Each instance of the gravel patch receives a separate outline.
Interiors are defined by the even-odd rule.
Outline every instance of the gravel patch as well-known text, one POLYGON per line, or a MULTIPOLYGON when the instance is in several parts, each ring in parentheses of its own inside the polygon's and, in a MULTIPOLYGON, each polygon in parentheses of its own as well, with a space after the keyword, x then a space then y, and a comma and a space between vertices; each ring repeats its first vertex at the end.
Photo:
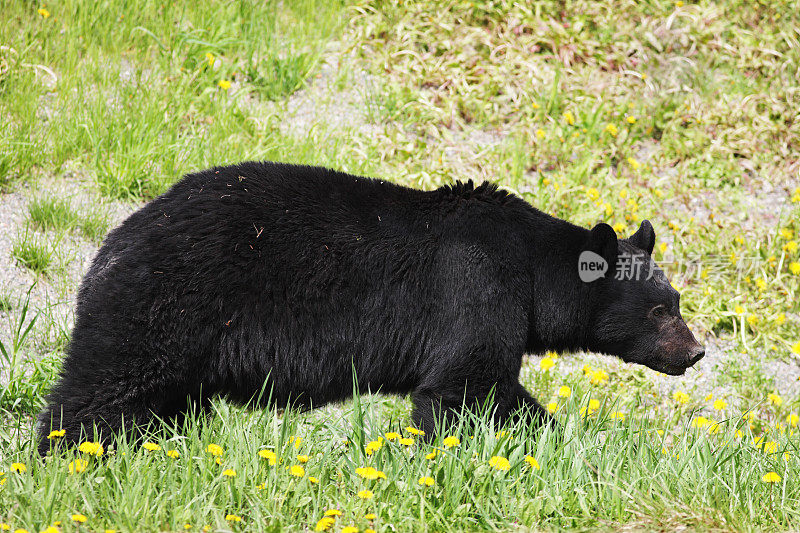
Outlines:
POLYGON ((34 185, 22 186, 12 192, 0 195, 0 295, 11 302, 11 310, 0 310, 0 341, 9 347, 14 323, 18 320, 28 292, 30 297, 27 321, 38 315, 37 321, 29 337, 35 341, 27 346, 24 356, 40 358, 53 352, 59 336, 72 327, 75 298, 79 284, 100 245, 75 234, 60 235, 53 231, 38 232, 28 225, 27 218, 28 204, 31 199, 43 196, 65 198, 80 212, 102 212, 108 215, 110 230, 136 209, 138 205, 101 200, 90 182, 79 178, 76 172, 68 170, 57 179, 44 180, 34 185), (46 276, 38 276, 19 264, 13 255, 14 243, 27 231, 30 237, 49 244, 54 250, 53 256, 54 272, 46 276))

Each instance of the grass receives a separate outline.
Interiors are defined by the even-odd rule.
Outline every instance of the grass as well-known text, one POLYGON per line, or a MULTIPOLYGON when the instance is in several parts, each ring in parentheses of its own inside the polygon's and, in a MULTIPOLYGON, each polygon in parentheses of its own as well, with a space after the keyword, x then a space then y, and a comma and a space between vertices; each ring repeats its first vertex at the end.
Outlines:
POLYGON ((16 260, 18 264, 28 269, 35 274, 39 276, 45 275, 51 272, 54 267, 56 249, 54 245, 50 243, 46 236, 30 232, 26 229, 16 236, 12 249, 12 257, 16 260))
POLYGON ((43 286, 59 285, 59 303, 4 291, 0 306, 7 321, 0 342, 14 347, 13 380, 1 372, 0 433, 0 522, 37 532, 60 520, 60 530, 183 531, 185 526, 215 530, 313 530, 327 509, 339 509, 330 530, 453 531, 495 529, 621 529, 788 530, 800 528, 797 370, 800 353, 800 189, 796 154, 800 152, 798 10, 791 2, 589 2, 487 0, 434 2, 205 2, 198 4, 142 2, 135 9, 115 0, 94 4, 73 0, 45 6, 0 0, 0 191, 36 190, 7 257, 30 270, 43 286), (521 379, 562 421, 564 441, 515 426, 504 436, 484 421, 434 459, 426 459, 432 448, 417 442, 408 449, 384 436, 393 430, 407 436, 409 400, 375 396, 309 413, 242 410, 219 399, 213 418, 193 417, 185 427, 152 435, 161 451, 124 443, 72 476, 67 467, 77 455, 43 461, 33 456, 32 421, 54 380, 69 337, 70 307, 78 284, 63 267, 82 239, 98 245, 109 228, 106 203, 149 201, 186 172, 247 159, 267 159, 328 166, 429 189, 456 179, 494 180, 548 213, 587 227, 602 219, 627 236, 647 217, 657 229, 656 257, 682 295, 682 311, 694 333, 720 349, 715 368, 702 376, 668 379, 648 370, 580 353, 553 358, 553 369, 527 359, 521 379), (87 178, 81 192, 99 195, 98 204, 80 208, 72 196, 52 196, 46 185, 75 170, 87 178), (368 464, 386 473, 386 480, 362 480, 354 469, 368 464), (290 476, 298 454, 310 456, 301 479, 290 476), (272 449, 283 462, 270 466, 258 456, 259 449, 272 449), (509 471, 498 471, 488 463, 493 455, 509 459, 509 471), (384 446, 368 457, 364 445, 382 435, 384 446), (211 442, 225 449, 218 465, 206 450, 211 442), (39 319, 20 342, 21 333, 34 315, 39 319), (527 467, 524 456, 536 457, 541 469, 527 467), (762 481, 769 471, 781 477, 777 484, 762 481), (27 465, 24 473, 11 472, 14 461, 27 465), (600 405, 583 418, 591 398, 600 405), (430 476, 434 485, 422 487, 417 480, 430 476), (85 524, 72 521, 73 513, 87 516, 85 524), (305 439, 295 449, 292 435, 305 439))
POLYGON ((218 403, 214 419, 194 418, 181 430, 149 439, 158 449, 124 443, 100 458, 74 452, 47 462, 32 461, 24 474, 6 473, 10 491, 29 495, 16 524, 32 528, 59 521, 69 530, 72 514, 86 515, 90 529, 181 530, 186 523, 193 529, 256 529, 313 528, 329 509, 338 510, 332 530, 350 525, 383 529, 454 531, 505 528, 510 520, 550 530, 575 526, 609 528, 630 521, 631 508, 649 511, 633 523, 643 527, 656 523, 711 529, 770 528, 776 523, 796 523, 798 487, 789 481, 799 473, 796 461, 783 461, 784 451, 797 455, 797 440, 780 436, 768 453, 753 447, 747 419, 732 417, 710 435, 707 428, 684 427, 679 435, 671 435, 669 427, 635 418, 611 420, 616 405, 602 405, 583 420, 577 413, 593 394, 562 400, 563 444, 549 432, 535 436, 528 425, 499 431, 481 418, 475 431, 454 432, 461 443, 447 448, 440 440, 429 446, 421 444, 401 420, 386 420, 382 400, 370 399, 311 419, 287 410, 282 417, 270 410, 246 413, 218 403), (369 466, 385 474, 385 479, 365 479, 357 469, 369 466), (762 476, 774 470, 783 481, 773 484, 763 483, 762 476), (85 459, 86 471, 69 474, 69 464, 85 459), (363 445, 375 439, 381 447, 368 455, 363 445), (47 480, 46 491, 33 491, 36 480, 47 480), (274 453, 274 463, 258 454, 261 449, 274 453), (53 506, 52 494, 72 494, 71 498, 59 498, 53 506), (406 446, 392 432, 414 441, 406 446), (209 449, 214 443, 222 449, 217 457, 209 449), (539 469, 526 462, 526 457, 536 458, 539 469), (241 518, 242 522, 224 518, 230 514, 241 518), (137 473, 120 478, 119 472, 137 473), (419 481, 430 477, 430 486, 419 481), (166 454, 177 450, 176 459, 166 454))
POLYGON ((51 230, 60 233, 76 231, 88 239, 98 243, 102 240, 109 228, 109 215, 101 206, 93 205, 82 213, 74 207, 69 199, 56 197, 41 196, 33 199, 28 203, 28 219, 34 229, 41 231, 51 230))

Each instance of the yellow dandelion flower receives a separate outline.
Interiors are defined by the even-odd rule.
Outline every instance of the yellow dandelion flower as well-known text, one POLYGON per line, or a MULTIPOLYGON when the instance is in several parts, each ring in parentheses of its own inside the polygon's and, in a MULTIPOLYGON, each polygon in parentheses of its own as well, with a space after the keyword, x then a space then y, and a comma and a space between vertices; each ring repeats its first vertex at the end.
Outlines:
POLYGON ((438 450, 434 449, 434 450, 427 454, 426 454, 425 458, 428 460, 432 460, 436 458, 439 452, 438 450))
POLYGON ((626 119, 626 120, 629 124, 633 124, 636 123, 637 120, 635 116, 628 116, 626 119))
POLYGON ((544 139, 546 135, 543 129, 537 129, 535 133, 538 138, 540 139, 544 139))
POLYGON ((313 529, 318 532, 326 531, 332 527, 335 522, 334 518, 327 516, 325 516, 318 521, 313 529))
POLYGON ((800 416, 797 415, 799 414, 793 413, 789 413, 791 414, 787 415, 786 420, 789 425, 794 428, 798 427, 798 423, 800 422, 800 416))
POLYGON ((779 232, 779 233, 782 238, 786 240, 790 240, 793 236, 793 231, 789 228, 781 228, 779 232))
POLYGON ((620 411, 614 411, 609 414, 609 419, 612 420, 617 420, 624 421, 625 417, 625 413, 620 411))
POLYGON ((161 446, 155 443, 151 442, 147 442, 143 443, 142 447, 147 451, 149 452, 161 450, 161 446))
POLYGON ((376 469, 372 467, 360 467, 355 470, 356 474, 365 479, 371 480, 382 479, 386 479, 385 473, 376 469))
POLYGON ((639 169, 641 165, 637 160, 631 157, 628 157, 627 160, 628 164, 635 170, 639 169))
POLYGON ((723 399, 716 399, 713 404, 713 408, 718 411, 726 410, 727 406, 727 402, 723 399))
POLYGON ((243 519, 239 516, 234 514, 227 514, 225 518, 226 521, 237 522, 241 522, 242 520, 243 519))
POLYGON ((290 467, 289 471, 292 476, 297 477, 299 478, 304 476, 305 475, 305 471, 303 467, 299 465, 294 465, 290 467))
POLYGON ((767 473, 762 477, 762 481, 765 483, 778 483, 781 481, 781 477, 776 472, 772 471, 767 473))
POLYGON ((590 380, 591 383, 596 385, 608 383, 609 379, 609 375, 603 370, 597 370, 592 373, 590 380))
POLYGON ((799 275, 800 273, 800 263, 798 262, 794 261, 790 263, 788 267, 790 271, 793 275, 799 275))
POLYGON ((510 468, 510 464, 507 458, 500 456, 494 456, 489 459, 489 464, 491 467, 501 471, 508 471, 510 468))
POLYGON ((209 67, 213 66, 215 62, 215 58, 213 54, 209 52, 208 51, 205 55, 205 57, 206 61, 209 67))
POLYGON ((592 411, 599 409, 600 405, 600 404, 599 400, 595 399, 590 399, 588 405, 589 410, 592 411))
POLYGON ((71 519, 75 522, 81 523, 85 523, 87 521, 87 517, 85 515, 81 514, 73 514, 72 516, 71 514, 71 519))
POLYGON ((274 466, 277 462, 277 458, 275 453, 271 450, 261 449, 263 450, 259 450, 258 455, 261 458, 267 460, 270 466, 274 466))
POLYGON ((540 465, 536 458, 530 456, 526 456, 525 459, 526 463, 533 469, 538 470, 540 470, 540 465))
POLYGON ((290 436, 289 441, 291 443, 293 443, 295 449, 299 449, 301 446, 304 440, 302 437, 290 436))
POLYGON ((297 455, 297 461, 300 463, 307 463, 310 459, 311 458, 307 455, 297 455))
POLYGON ((88 465, 88 461, 81 459, 76 459, 69 463, 68 470, 70 474, 84 472, 88 465))
POLYGON ((572 391, 570 387, 565 385, 562 385, 558 390, 557 395, 560 397, 564 398, 568 398, 572 395, 572 391))
POLYGON ((23 473, 27 471, 27 466, 23 463, 19 462, 15 462, 11 464, 10 469, 15 472, 19 473, 23 473))
POLYGON ((547 412, 551 414, 555 413, 558 408, 558 404, 554 402, 551 402, 546 405, 547 412))
POLYGON ((773 454, 777 453, 777 442, 773 441, 766 441, 768 442, 764 442, 763 449, 764 452, 768 454, 773 454))
POLYGON ((37 10, 38 14, 43 18, 48 18, 51 14, 46 8, 42 7, 37 10))
POLYGON ((414 439, 409 437, 407 438, 402 438, 398 440, 399 444, 406 446, 412 446, 414 443, 414 439))
POLYGON ((400 434, 395 432, 387 432, 389 433, 385 433, 385 438, 388 440, 393 441, 398 439, 402 437, 401 436, 400 434))
POLYGON ((374 494, 372 491, 368 490, 362 490, 357 493, 358 497, 365 500, 373 498, 374 494))
POLYGON ((343 528, 342 527, 341 533, 358 533, 358 528, 355 526, 347 526, 343 528))
POLYGON ((722 426, 717 422, 713 420, 709 419, 708 422, 708 433, 712 435, 717 434, 722 430, 722 426))
POLYGON ((236 475, 236 471, 233 469, 229 469, 231 468, 223 470, 222 475, 226 476, 227 477, 235 477, 236 475))
POLYGON ((367 520, 375 520, 377 517, 377 515, 373 513, 369 513, 364 516, 364 518, 367 520))
MULTIPOLYGON (((800 355, 800 341, 798 341, 794 344, 793 344, 791 349, 794 354, 800 355)), ((800 377, 798 377, 798 380, 800 380, 800 377)))
POLYGON ((59 533, 59 529, 55 526, 48 526, 48 527, 41 531, 40 533, 59 533))
POLYGON ((313 484, 318 483, 318 479, 317 478, 312 476, 308 476, 307 479, 313 484))
POLYGON ((604 131, 609 134, 613 137, 617 137, 619 130, 614 124, 610 123, 605 126, 604 131))
POLYGON ((531 102, 531 107, 534 109, 539 109, 540 107, 540 105, 536 102, 531 102))
POLYGON ((224 451, 222 447, 216 444, 211 443, 207 447, 207 452, 213 456, 220 456, 222 455, 224 451))
POLYGON ((167 450, 166 454, 169 458, 176 459, 180 458, 180 454, 177 450, 173 449, 168 451, 167 450))
POLYGON ((434 485, 435 481, 432 477, 426 476, 424 476, 419 478, 418 483, 420 485, 427 486, 429 487, 434 485))
POLYGON ((735 313, 740 316, 745 314, 745 309, 740 305, 736 305, 734 309, 735 313))
POLYGON ((232 83, 228 80, 219 80, 218 82, 218 86, 224 90, 226 91, 230 89, 232 83))
POLYGON ((56 430, 52 431, 48 434, 47 439, 52 440, 64 437, 65 435, 65 431, 66 430, 62 429, 60 430, 56 430))
POLYGON ((776 406, 778 406, 782 405, 783 401, 781 397, 777 394, 775 393, 771 393, 769 394, 768 395, 768 399, 770 403, 776 406))
POLYGON ((340 510, 336 509, 330 509, 325 511, 324 516, 327 517, 335 517, 342 516, 342 512, 340 510))
POLYGON ((380 440, 369 441, 365 447, 365 452, 367 455, 371 455, 375 452, 379 450, 383 445, 382 439, 380 440))
POLYGON ((797 251, 798 247, 798 245, 797 241, 792 240, 784 244, 782 248, 787 251, 792 253, 797 251))
POLYGON ((80 444, 78 448, 80 452, 92 455, 98 456, 102 456, 104 451, 103 446, 98 442, 93 442, 87 441, 80 444))
POLYGON ((568 111, 563 114, 563 115, 564 120, 570 125, 574 125, 575 123, 575 118, 573 114, 569 111, 568 111))
POLYGON ((746 319, 748 323, 752 326, 753 326, 757 323, 759 319, 758 319, 757 315, 753 314, 749 314, 746 319))
POLYGON ((586 193, 589 199, 593 201, 599 199, 600 195, 600 194, 599 190, 593 187, 587 189, 586 193))
POLYGON ((1 523, 0 521, 0 531, 6 531, 10 530, 11 526, 5 523, 1 523))
POLYGON ((593 371, 592 367, 587 364, 584 364, 582 368, 582 372, 584 376, 591 374, 593 371))
POLYGON ((457 437, 453 436, 447 436, 443 441, 444 446, 448 448, 454 447, 459 445, 460 441, 457 437))
POLYGON ((689 395, 682 391, 678 390, 674 392, 672 396, 675 401, 681 404, 685 404, 689 402, 690 398, 689 395))
POLYGON ((625 224, 621 222, 617 222, 619 223, 615 223, 612 227, 616 233, 624 233, 627 228, 626 224, 625 224))
POLYGON ((702 416, 697 416, 692 422, 692 427, 699 428, 703 428, 707 427, 710 423, 710 422, 707 418, 702 416))
POLYGON ((425 435, 425 432, 416 428, 410 426, 405 428, 406 432, 410 433, 410 434, 418 436, 421 436, 425 435))
POLYGON ((540 360, 540 361, 539 365, 541 369, 541 370, 545 371, 549 370, 555 366, 555 363, 553 359, 549 357, 545 357, 540 360))

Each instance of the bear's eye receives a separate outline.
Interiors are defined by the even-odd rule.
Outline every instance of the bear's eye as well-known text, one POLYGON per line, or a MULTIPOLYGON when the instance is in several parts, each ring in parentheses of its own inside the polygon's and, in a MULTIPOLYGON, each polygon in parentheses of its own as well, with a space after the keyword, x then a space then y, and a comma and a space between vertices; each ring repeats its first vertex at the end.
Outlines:
POLYGON ((662 305, 658 305, 651 309, 649 314, 655 318, 662 318, 667 316, 668 312, 666 306, 662 305))

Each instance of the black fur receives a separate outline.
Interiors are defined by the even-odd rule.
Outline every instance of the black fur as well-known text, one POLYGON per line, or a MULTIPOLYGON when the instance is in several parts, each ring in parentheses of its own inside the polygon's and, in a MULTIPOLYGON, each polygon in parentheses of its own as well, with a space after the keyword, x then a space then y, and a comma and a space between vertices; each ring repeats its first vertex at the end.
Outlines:
MULTIPOLYGON (((653 299, 672 302, 673 294, 653 283, 625 286, 608 279, 586 284, 577 279, 578 254, 593 245, 611 260, 618 253, 616 236, 609 226, 591 231, 541 213, 519 198, 490 184, 459 183, 427 192, 320 168, 253 162, 188 175, 165 194, 146 205, 109 234, 80 287, 74 330, 61 375, 39 420, 42 437, 52 428, 64 428, 71 443, 96 426, 105 438, 131 423, 181 416, 192 402, 201 405, 218 393, 245 404, 267 386, 275 403, 293 402, 307 408, 349 397, 355 370, 360 389, 413 395, 413 422, 431 432, 439 415, 492 398, 498 419, 505 419, 520 406, 543 417, 541 406, 517 383, 523 353, 549 350, 597 349, 625 357, 632 339, 663 330, 648 314, 653 299)), ((637 361, 657 367, 668 355, 664 352, 637 361)), ((642 235, 635 240, 652 251, 649 235, 642 235)), ((687 362, 671 353, 671 364, 688 366, 687 362)), ((42 438, 40 452, 46 453, 50 443, 42 438)))

